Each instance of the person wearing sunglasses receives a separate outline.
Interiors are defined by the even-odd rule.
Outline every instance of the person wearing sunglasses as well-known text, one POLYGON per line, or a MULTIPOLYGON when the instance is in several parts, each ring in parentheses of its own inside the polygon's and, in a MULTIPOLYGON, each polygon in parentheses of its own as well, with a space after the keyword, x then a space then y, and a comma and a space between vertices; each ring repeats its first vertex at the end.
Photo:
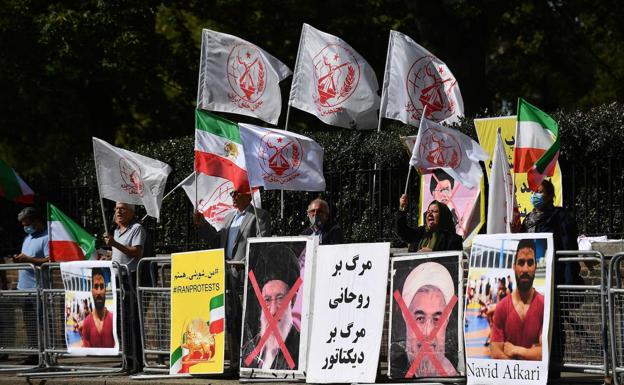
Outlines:
POLYGON ((401 240, 408 243, 408 251, 428 252, 433 251, 461 251, 463 248, 462 242, 462 237, 456 234, 451 212, 446 205, 436 200, 431 202, 425 215, 425 225, 414 228, 408 226, 407 221, 408 196, 404 193, 400 199, 399 211, 395 214, 394 225, 394 230, 401 240))
POLYGON ((542 358, 542 329, 544 314, 544 296, 533 287, 537 266, 535 241, 531 239, 521 239, 518 244, 513 266, 516 284, 516 289, 500 301, 496 306, 493 318, 491 334, 490 352, 492 359, 534 360, 539 362, 542 358))

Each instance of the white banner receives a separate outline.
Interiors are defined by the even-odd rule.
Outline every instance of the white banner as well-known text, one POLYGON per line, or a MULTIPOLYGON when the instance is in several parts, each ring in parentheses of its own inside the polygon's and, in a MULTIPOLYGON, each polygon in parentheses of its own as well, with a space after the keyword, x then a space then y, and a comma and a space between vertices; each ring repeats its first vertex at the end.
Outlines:
POLYGON ((117 298, 115 272, 111 261, 73 261, 60 264, 61 274, 65 289, 65 339, 69 355, 117 355, 119 351, 119 344, 117 334, 117 298))
POLYGON ((148 215, 158 218, 164 190, 167 178, 172 168, 165 163, 130 151, 113 146, 103 140, 93 137, 93 146, 96 171, 101 198, 132 204, 144 205, 148 215))
POLYGON ((381 117, 398 120, 408 124, 418 126, 423 109, 426 105, 426 118, 438 122, 442 121, 454 122, 464 114, 463 107, 463 102, 457 81, 446 64, 432 54, 409 37, 397 31, 391 31, 385 70, 380 113, 381 117))
POLYGON ((340 38, 318 30, 307 24, 303 24, 297 59, 292 81, 289 104, 294 107, 314 115, 326 124, 348 128, 368 129, 377 127, 377 111, 379 107, 378 82, 374 71, 362 56, 340 38))
POLYGON ((248 176, 251 187, 263 187, 267 190, 277 189, 299 191, 324 191, 326 186, 323 171, 323 148, 312 139, 289 131, 274 129, 269 129, 249 124, 239 123, 240 133, 244 151, 248 176))
POLYGON ((290 69, 280 61, 257 46, 235 36, 203 29, 198 91, 198 108, 211 111, 219 111, 239 114, 255 117, 276 126, 281 110, 281 97, 279 82, 288 77, 291 73, 290 69))
POLYGON ((318 247, 315 269, 313 314, 306 382, 315 383, 375 383, 383 328, 389 257, 389 243, 370 243, 363 244, 327 245, 318 247))
POLYGON ((466 298, 464 331, 466 351, 466 371, 468 384, 506 384, 510 385, 547 384, 550 351, 549 330, 551 323, 553 284, 553 242, 552 233, 532 233, 528 234, 507 234, 477 235, 473 242, 470 256, 466 298))

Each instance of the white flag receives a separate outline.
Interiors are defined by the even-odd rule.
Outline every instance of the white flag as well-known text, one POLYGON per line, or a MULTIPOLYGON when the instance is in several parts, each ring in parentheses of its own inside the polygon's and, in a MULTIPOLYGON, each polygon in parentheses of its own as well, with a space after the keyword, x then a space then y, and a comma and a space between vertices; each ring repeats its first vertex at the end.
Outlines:
POLYGON ((477 142, 455 129, 449 128, 424 118, 422 120, 410 162, 415 168, 431 171, 436 168, 442 169, 465 186, 471 189, 479 185, 482 177, 482 171, 479 161, 484 161, 488 159, 488 155, 477 142))
POLYGON ((487 234, 504 233, 510 233, 514 213, 515 199, 513 179, 511 174, 511 170, 504 147, 500 131, 498 131, 493 155, 492 166, 489 183, 488 202, 487 234))
POLYGON ((93 145, 95 164, 99 190, 102 198, 133 204, 144 205, 148 215, 158 219, 164 190, 167 178, 172 168, 163 162, 113 146, 103 140, 93 137, 93 145))
POLYGON ((255 117, 274 125, 277 123, 281 110, 281 97, 279 82, 288 77, 291 73, 290 69, 280 61, 257 46, 235 36, 203 29, 198 91, 198 108, 211 111, 219 111, 239 114, 255 117))
POLYGON ((251 187, 263 187, 268 190, 275 189, 302 191, 325 191, 325 181, 323 173, 323 148, 310 138, 292 132, 276 129, 269 129, 248 124, 239 123, 241 137, 243 144, 248 175, 251 187))
POLYGON ((309 25, 304 23, 301 35, 298 54, 291 87, 289 105, 317 116, 325 124, 348 128, 368 129, 377 127, 377 111, 379 107, 378 82, 374 71, 362 56, 340 38, 320 31, 309 25))
POLYGON ((409 37, 397 31, 391 31, 384 75, 384 80, 380 112, 380 117, 398 120, 418 127, 423 109, 426 105, 426 118, 438 122, 442 121, 449 122, 457 121, 459 116, 464 114, 463 102, 457 81, 445 63, 440 60, 409 37))
MULTIPOLYGON (((234 189, 234 185, 230 180, 218 177, 211 176, 201 173, 197 173, 197 184, 199 188, 196 195, 195 188, 195 172, 193 172, 178 185, 182 187, 194 208, 198 211, 203 214, 204 219, 214 227, 218 231, 224 227, 224 220, 226 215, 231 212, 236 211, 230 194, 234 189), (195 206, 196 198, 198 204, 195 206)), ((257 207, 261 207, 260 193, 257 189, 253 195, 253 204, 257 207)))

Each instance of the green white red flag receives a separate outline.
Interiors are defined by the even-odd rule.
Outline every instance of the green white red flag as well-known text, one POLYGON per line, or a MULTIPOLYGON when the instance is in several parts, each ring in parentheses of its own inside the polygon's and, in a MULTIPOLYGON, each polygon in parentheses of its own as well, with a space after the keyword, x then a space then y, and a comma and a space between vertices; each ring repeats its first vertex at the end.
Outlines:
POLYGON ((34 204, 34 192, 23 180, 14 169, 13 169, 6 163, 0 159, 0 196, 17 203, 28 204, 34 204))
POLYGON ((211 298, 209 306, 210 310, 210 320, 209 329, 212 334, 216 334, 224 332, 224 320, 225 316, 224 299, 224 294, 220 294, 211 298))
POLYGON ((552 117, 519 97, 518 101, 517 120, 516 139, 514 151, 514 172, 519 173, 527 173, 528 185, 533 191, 537 191, 540 184, 545 177, 553 175, 560 151, 560 142, 558 134, 558 126, 552 117))
POLYGON ((50 257, 52 261, 60 262, 96 259, 95 243, 96 238, 90 234, 55 206, 50 203, 47 203, 49 244, 50 257))
POLYGON ((195 171, 206 175, 219 177, 231 180, 236 191, 250 191, 248 178, 245 163, 245 156, 238 125, 225 119, 204 111, 196 110, 195 151, 195 171))

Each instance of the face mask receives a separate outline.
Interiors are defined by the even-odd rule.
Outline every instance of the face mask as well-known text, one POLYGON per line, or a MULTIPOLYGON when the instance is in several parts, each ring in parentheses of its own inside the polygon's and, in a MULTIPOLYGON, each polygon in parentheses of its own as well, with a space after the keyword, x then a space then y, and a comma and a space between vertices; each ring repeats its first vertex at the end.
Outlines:
POLYGON ((36 231, 36 229, 34 225, 30 225, 28 226, 24 226, 24 232, 30 235, 34 234, 36 231))
POLYGON ((544 205, 544 198, 542 193, 533 193, 530 198, 532 206, 538 209, 542 208, 544 205))
POLYGON ((322 225, 322 221, 320 217, 321 216, 316 215, 314 216, 308 216, 309 220, 311 226, 318 228, 320 228, 322 225))

